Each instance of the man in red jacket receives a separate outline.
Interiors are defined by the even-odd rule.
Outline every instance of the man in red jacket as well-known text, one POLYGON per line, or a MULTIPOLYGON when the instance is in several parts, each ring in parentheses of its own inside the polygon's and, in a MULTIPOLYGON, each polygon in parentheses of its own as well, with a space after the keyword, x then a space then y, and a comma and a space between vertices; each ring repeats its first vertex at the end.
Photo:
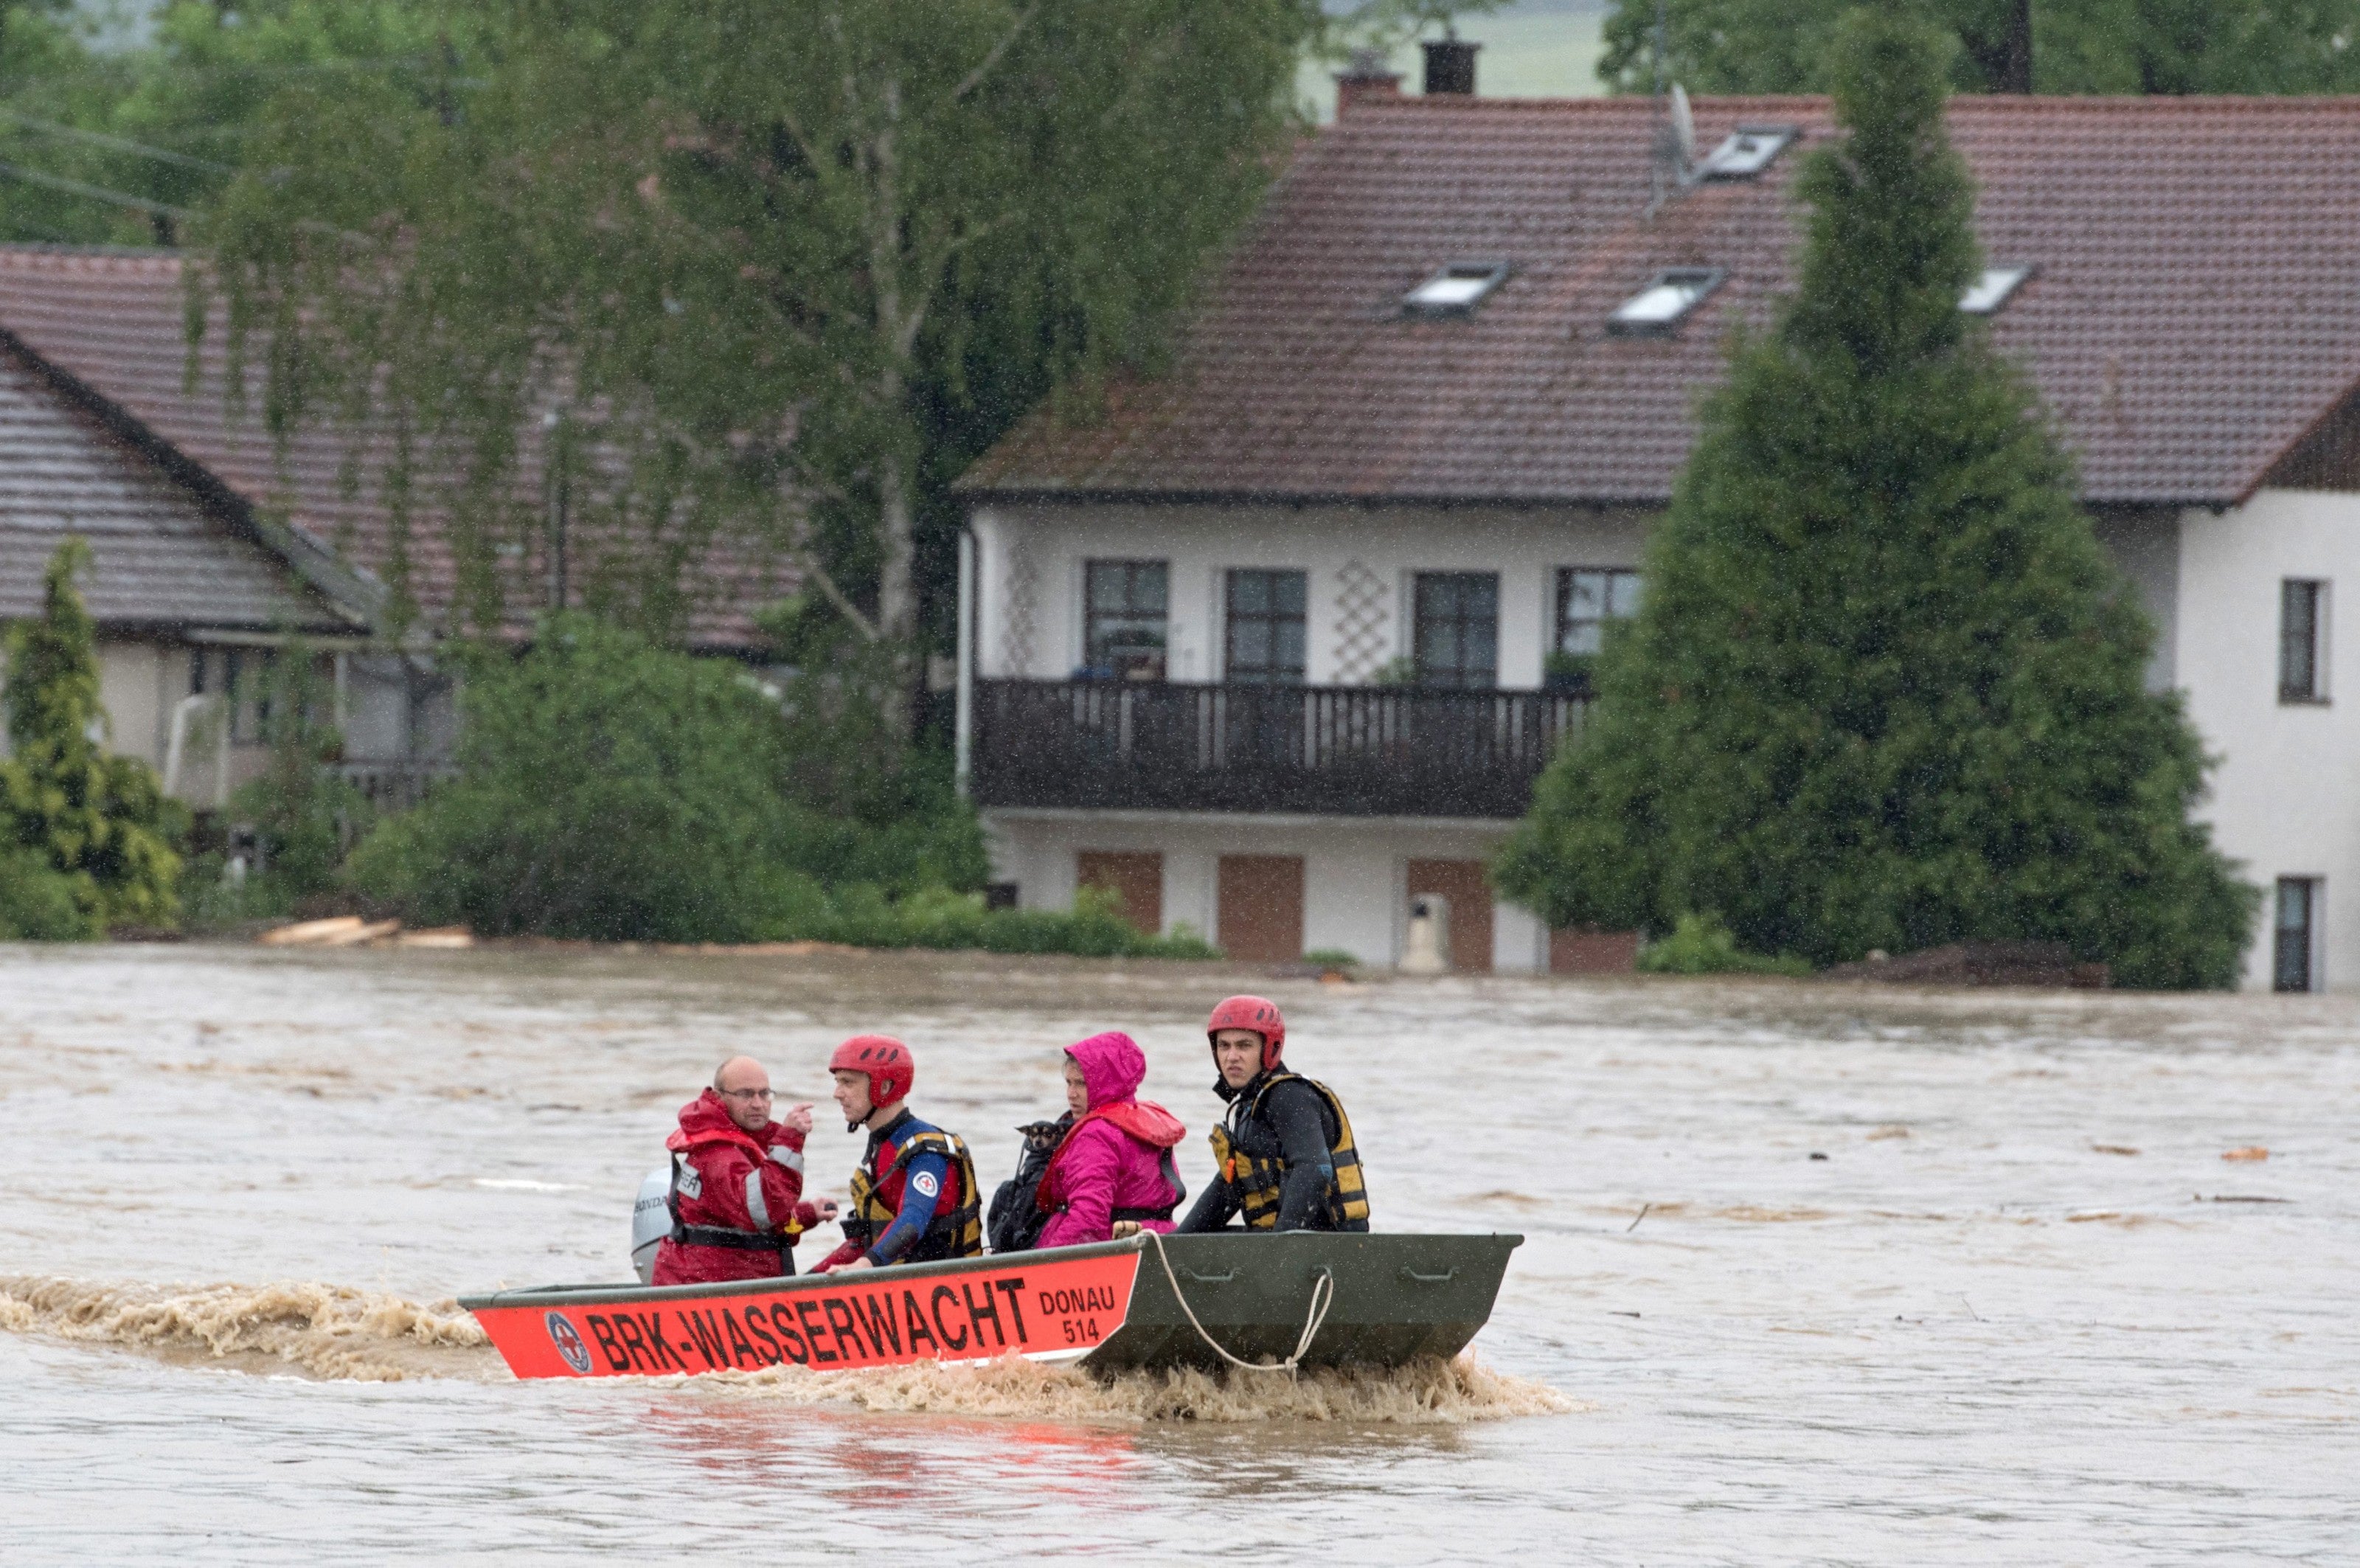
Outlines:
POLYGON ((738 1057, 722 1063, 710 1088, 679 1112, 679 1127, 665 1140, 672 1154, 672 1233, 659 1246, 652 1283, 669 1285, 770 1277, 793 1273, 792 1249, 803 1231, 835 1214, 836 1205, 802 1202, 804 1139, 812 1124, 812 1106, 796 1104, 781 1123, 770 1120, 771 1092, 766 1070, 750 1058, 738 1057))

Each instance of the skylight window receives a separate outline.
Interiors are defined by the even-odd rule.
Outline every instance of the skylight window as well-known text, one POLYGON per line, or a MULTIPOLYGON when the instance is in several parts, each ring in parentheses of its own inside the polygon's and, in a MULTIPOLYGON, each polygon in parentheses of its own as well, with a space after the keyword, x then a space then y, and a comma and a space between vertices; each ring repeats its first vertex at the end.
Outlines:
POLYGON ((1675 269, 1659 272, 1648 287, 1619 306, 1608 318, 1609 331, 1630 334, 1657 334, 1668 333, 1719 286, 1726 274, 1720 269, 1675 269))
POLYGON ((1961 296, 1959 308, 1965 313, 1988 316, 1995 314, 2007 302, 2019 286, 2030 276, 2033 269, 2025 265, 1987 267, 1961 296))
POLYGON ((1426 316, 1459 316, 1471 313, 1476 305, 1505 280, 1511 269, 1506 262, 1487 260, 1450 263, 1410 291, 1403 299, 1404 309, 1408 314, 1426 316))
POLYGON ((1797 135, 1797 128, 1792 126, 1741 126, 1726 137, 1700 163, 1697 171, 1704 179, 1732 180, 1751 178, 1762 172, 1797 135))

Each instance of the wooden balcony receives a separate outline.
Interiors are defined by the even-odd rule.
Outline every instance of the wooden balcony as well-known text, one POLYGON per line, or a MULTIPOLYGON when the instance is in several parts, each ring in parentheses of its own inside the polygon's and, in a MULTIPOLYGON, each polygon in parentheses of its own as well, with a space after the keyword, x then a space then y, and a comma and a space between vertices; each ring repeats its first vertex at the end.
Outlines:
POLYGON ((1535 780, 1562 740, 1579 730, 1588 709, 1585 696, 1552 692, 978 679, 975 684, 970 779, 974 799, 983 806, 1298 813, 1325 815, 1514 818, 1526 810, 1535 780))

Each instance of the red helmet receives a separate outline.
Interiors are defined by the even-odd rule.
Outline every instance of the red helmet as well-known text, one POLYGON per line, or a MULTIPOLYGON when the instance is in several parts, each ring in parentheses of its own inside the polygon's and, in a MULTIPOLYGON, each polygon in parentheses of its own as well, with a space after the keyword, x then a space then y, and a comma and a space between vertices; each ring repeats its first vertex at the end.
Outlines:
POLYGON ((871 1107, 888 1106, 905 1097, 912 1087, 915 1062, 908 1047, 896 1038, 874 1035, 858 1035, 847 1039, 834 1051, 828 1065, 830 1071, 861 1072, 869 1079, 871 1107))
POLYGON ((1240 1029, 1260 1033, 1263 1043, 1262 1068, 1266 1071, 1279 1065, 1286 1033, 1283 1014, 1276 1003, 1262 997, 1238 994, 1223 1001, 1212 1011, 1207 1025, 1208 1043, 1223 1029, 1240 1029))

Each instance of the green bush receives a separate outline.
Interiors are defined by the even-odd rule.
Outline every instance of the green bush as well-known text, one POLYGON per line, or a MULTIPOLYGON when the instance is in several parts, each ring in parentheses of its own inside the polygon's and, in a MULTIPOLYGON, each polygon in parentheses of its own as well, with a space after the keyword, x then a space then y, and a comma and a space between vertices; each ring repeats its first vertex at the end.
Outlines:
POLYGON ((781 732, 774 707, 737 666, 659 651, 636 635, 582 616, 552 617, 526 653, 481 652, 473 660, 463 686, 459 773, 414 811, 386 822, 359 845, 349 866, 353 884, 428 923, 462 923, 489 936, 527 932, 593 939, 751 940, 812 906, 814 886, 793 868, 794 850, 818 829, 780 793, 781 732))
MULTIPOLYGON (((168 926, 176 919, 180 858, 173 845, 186 829, 186 812, 164 795, 153 770, 136 758, 109 754, 100 741, 105 727, 94 645, 94 627, 73 581, 89 558, 86 543, 75 536, 60 545, 47 566, 43 615, 7 629, 5 703, 13 755, 0 764, 0 846, 28 854, 64 881, 82 915, 72 935, 87 935, 118 925, 168 926)), ((36 913, 49 908, 53 893, 31 890, 24 894, 36 913)), ((49 929, 45 915, 34 923, 49 929)))
POLYGON ((231 796, 230 816, 256 828, 260 854, 259 874, 248 879, 246 902, 271 910, 334 886, 348 843, 364 835, 369 809, 366 796, 334 769, 343 757, 343 740, 331 720, 333 692, 313 654, 298 640, 281 650, 264 670, 257 696, 269 751, 265 772, 231 796))
POLYGON ((781 938, 822 939, 875 948, 972 948, 1015 954, 1070 954, 1093 957, 1218 958, 1219 951, 1185 931, 1168 938, 1140 933, 1120 917, 1116 897, 1101 889, 1082 889, 1071 912, 988 910, 980 895, 936 888, 890 901, 874 885, 843 889, 822 915, 774 933, 781 938))
POLYGON ((1717 916, 1689 914, 1679 916, 1672 935, 1644 946, 1636 958, 1636 968, 1643 972, 1696 975, 1717 973, 1752 973, 1801 976, 1811 973, 1809 962, 1794 955, 1766 956, 1741 951, 1734 936, 1717 916))
POLYGON ((795 680, 783 695, 737 665, 661 651, 634 634, 580 617, 556 617, 524 654, 475 653, 463 689, 459 773, 413 811, 377 826, 348 862, 352 885, 421 922, 464 924, 486 935, 536 934, 594 939, 732 943, 814 939, 877 948, 976 948, 1002 952, 1194 958, 1218 955, 1194 937, 1145 937, 1120 920, 1111 895, 1085 891, 1070 913, 987 909, 978 891, 987 865, 975 814, 953 792, 947 765, 864 710, 858 650, 826 664, 832 675, 795 680))
POLYGON ((79 897, 74 880, 57 871, 46 857, 21 848, 0 849, 0 941, 90 939, 104 934, 102 926, 79 897))
POLYGON ((2025 379, 1957 304, 1981 266, 1972 231, 1972 183, 1943 132, 1944 63, 1918 23, 1858 11, 1845 26, 1835 105, 1847 137, 1803 159, 1795 188, 1811 208, 1797 292, 1768 335, 1736 342, 1728 382, 1705 403, 1699 442, 1647 549, 1647 590, 1636 618, 1609 629, 1590 722, 1543 776, 1530 814, 1494 867, 1499 886, 1556 925, 1661 928, 1692 910, 1718 911, 1744 948, 1830 963, 1972 939, 2056 940, 2136 986, 2228 986, 2238 977, 2256 899, 2191 815, 2203 790, 2205 760, 2176 698, 2145 689, 2152 629, 2080 509, 2071 462, 2025 379))

